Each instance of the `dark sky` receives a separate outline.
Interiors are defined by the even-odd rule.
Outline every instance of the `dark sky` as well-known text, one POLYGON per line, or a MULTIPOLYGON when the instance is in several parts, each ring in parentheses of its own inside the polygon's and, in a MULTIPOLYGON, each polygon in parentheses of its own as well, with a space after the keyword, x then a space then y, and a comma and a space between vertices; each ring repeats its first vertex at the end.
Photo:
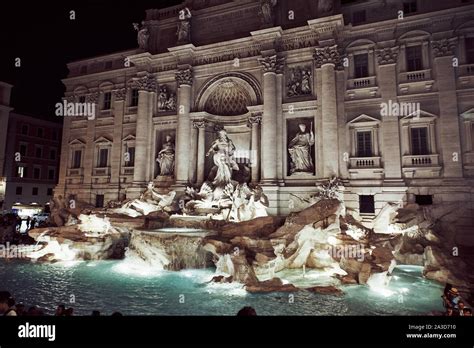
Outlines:
POLYGON ((151 8, 160 8, 178 4, 182 1, 144 0, 75 0, 33 1, 3 0, 0 9, 0 80, 13 84, 12 103, 16 111, 54 120, 54 104, 58 102, 63 95, 64 89, 61 79, 67 76, 66 62, 129 49, 136 46, 136 34, 131 23, 141 21, 145 16, 145 10, 151 8), (21 67, 17 69, 14 65, 16 56, 21 58, 21 67), (76 20, 69 20, 70 9, 76 12, 76 20))
MULTIPOLYGON (((125 50, 136 47, 136 34, 131 23, 141 21, 145 16, 145 10, 151 8, 161 8, 183 3, 179 0, 170 1, 158 0, 59 0, 42 1, 2 0, 0 7, 0 80, 13 84, 12 103, 15 111, 49 119, 58 120, 54 115, 54 106, 63 95, 64 89, 61 79, 66 77, 68 72, 66 63, 83 58, 125 50), (21 67, 17 69, 14 65, 16 56, 21 58, 21 67), (76 12, 76 20, 69 19, 71 9, 76 12)), ((343 0, 344 4, 354 0, 343 0)))

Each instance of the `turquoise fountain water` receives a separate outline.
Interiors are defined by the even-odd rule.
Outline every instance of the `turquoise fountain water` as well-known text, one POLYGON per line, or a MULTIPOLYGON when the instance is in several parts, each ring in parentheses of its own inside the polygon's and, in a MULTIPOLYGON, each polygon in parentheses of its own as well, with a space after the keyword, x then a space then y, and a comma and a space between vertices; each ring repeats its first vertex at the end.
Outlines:
MULTIPOLYGON (((439 284, 422 278, 420 267, 397 267, 388 288, 382 290, 359 285, 342 287, 345 294, 341 296, 323 295, 302 291, 293 294, 294 300, 286 293, 250 294, 245 291, 240 284, 223 284, 207 283, 215 273, 213 269, 173 271, 155 271, 144 268, 141 264, 127 259, 120 261, 70 262, 51 264, 43 264, 24 261, 0 261, 0 289, 8 290, 14 294, 17 300, 29 305, 38 305, 51 315, 56 305, 62 303, 75 308, 76 315, 89 315, 92 310, 99 310, 104 314, 111 314, 114 310, 129 315, 234 315, 244 306, 253 306, 259 315, 415 315, 426 314, 434 310, 442 310, 441 300, 442 288, 439 284), (75 302, 69 303, 72 298, 75 302)), ((293 280, 298 275, 287 273, 275 274, 285 280, 293 280)), ((311 278, 311 271, 307 270, 305 278, 311 278)))

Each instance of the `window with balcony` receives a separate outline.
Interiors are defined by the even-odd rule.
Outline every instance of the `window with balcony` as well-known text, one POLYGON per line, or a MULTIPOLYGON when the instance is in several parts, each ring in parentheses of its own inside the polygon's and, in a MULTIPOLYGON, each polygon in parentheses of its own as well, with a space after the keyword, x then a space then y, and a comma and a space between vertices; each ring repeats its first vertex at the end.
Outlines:
POLYGON ((354 55, 354 77, 357 78, 369 77, 368 66, 369 62, 368 61, 368 54, 356 54, 358 55, 354 55))
POLYGON ((358 131, 357 134, 357 157, 371 157, 372 155, 372 132, 370 131, 358 131))
POLYGON ((55 178, 55 169, 48 169, 48 180, 54 180, 55 178))
POLYGON ((134 166, 135 156, 135 147, 131 146, 127 146, 126 150, 126 154, 128 154, 127 159, 128 157, 128 161, 125 161, 125 166, 128 167, 132 167, 134 166))
POLYGON ((111 108, 111 101, 112 97, 111 92, 105 92, 103 96, 103 110, 110 110, 111 108))
POLYGON ((76 168, 81 168, 81 162, 82 154, 82 150, 74 150, 73 155, 73 159, 72 168, 78 169, 76 168))
POLYGON ((99 168, 103 168, 107 167, 108 163, 108 152, 109 154, 108 148, 100 148, 99 150, 97 166, 99 168))
POLYGON ((466 62, 468 64, 474 64, 474 37, 470 37, 472 38, 465 38, 465 44, 466 62))
POLYGON ((43 152, 43 151, 42 147, 38 146, 36 146, 35 149, 35 156, 38 158, 42 158, 43 152))
POLYGON ((26 156, 27 154, 27 145, 25 144, 20 144, 19 151, 21 156, 26 156))
POLYGON ((422 47, 420 46, 411 46, 406 48, 406 60, 407 70, 408 72, 415 71, 423 70, 422 57, 422 47))
POLYGON ((428 131, 427 127, 418 127, 416 128, 411 128, 411 154, 414 155, 428 155, 429 153, 428 136, 428 131))
POLYGON ((41 177, 41 169, 39 167, 35 167, 33 170, 33 178, 36 179, 40 179, 41 177))
POLYGON ((139 96, 138 89, 135 88, 131 90, 130 107, 134 107, 138 106, 138 100, 139 96))

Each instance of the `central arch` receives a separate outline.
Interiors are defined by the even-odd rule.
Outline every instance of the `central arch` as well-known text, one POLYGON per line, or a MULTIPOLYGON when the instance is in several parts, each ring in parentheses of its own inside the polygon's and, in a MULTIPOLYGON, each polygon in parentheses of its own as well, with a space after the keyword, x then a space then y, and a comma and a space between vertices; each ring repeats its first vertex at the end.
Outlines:
POLYGON ((213 115, 226 116, 234 116, 248 113, 247 106, 252 105, 260 105, 262 100, 261 91, 258 81, 252 76, 244 73, 234 72, 230 72, 217 75, 206 82, 200 90, 196 99, 195 108, 196 111, 205 111, 213 115))

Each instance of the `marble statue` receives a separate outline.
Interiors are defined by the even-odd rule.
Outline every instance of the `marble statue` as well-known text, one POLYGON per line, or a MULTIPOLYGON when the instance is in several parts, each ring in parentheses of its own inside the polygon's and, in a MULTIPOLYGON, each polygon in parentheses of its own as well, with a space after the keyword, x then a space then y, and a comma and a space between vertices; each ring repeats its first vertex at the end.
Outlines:
POLYGON ((274 6, 276 6, 277 2, 277 0, 261 0, 260 3, 260 10, 259 14, 261 18, 262 25, 266 26, 270 25, 273 26, 274 24, 274 6))
POLYGON ((170 135, 166 135, 164 144, 161 150, 158 154, 156 161, 160 164, 160 176, 172 176, 174 172, 175 152, 175 148, 174 144, 170 135))
POLYGON ((215 139, 206 155, 207 156, 213 153, 213 159, 215 166, 217 170, 213 183, 214 187, 224 187, 231 182, 232 174, 232 170, 239 170, 238 164, 234 161, 234 152, 236 148, 232 140, 228 137, 227 133, 224 129, 218 130, 218 135, 217 139, 215 139))
POLYGON ((191 34, 191 18, 192 16, 190 11, 187 7, 180 11, 179 18, 180 22, 178 24, 178 29, 177 33, 178 37, 178 43, 186 43, 190 42, 191 34))
POLYGON ((171 94, 166 85, 160 87, 160 91, 158 95, 158 111, 175 111, 176 109, 176 94, 172 92, 171 94))
POLYGON ((299 128, 300 130, 290 142, 288 146, 288 150, 290 155, 290 175, 297 173, 312 173, 314 169, 314 166, 311 153, 311 146, 315 144, 314 134, 312 130, 312 124, 311 126, 310 133, 306 132, 306 124, 299 124, 299 128))
POLYGON ((290 97, 305 95, 312 94, 311 80, 312 76, 310 67, 306 67, 302 68, 300 67, 289 69, 287 88, 287 96, 290 97))
POLYGON ((134 28, 137 32, 137 38, 138 44, 140 49, 146 50, 148 46, 149 32, 145 25, 144 21, 142 21, 141 24, 141 28, 140 28, 138 23, 133 23, 134 28))

